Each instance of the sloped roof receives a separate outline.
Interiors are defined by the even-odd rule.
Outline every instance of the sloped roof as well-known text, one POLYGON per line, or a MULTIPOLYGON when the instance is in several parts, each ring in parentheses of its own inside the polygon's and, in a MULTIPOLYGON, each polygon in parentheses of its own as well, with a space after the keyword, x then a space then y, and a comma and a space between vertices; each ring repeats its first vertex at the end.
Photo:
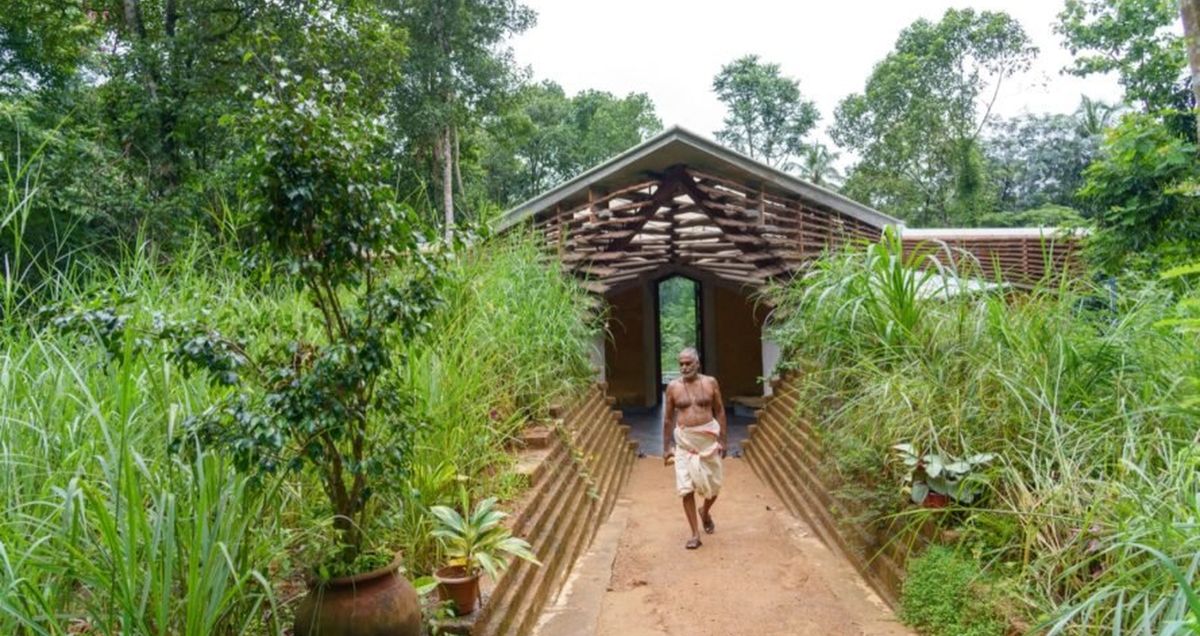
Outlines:
POLYGON ((589 189, 602 191, 616 189, 649 176, 661 174, 673 166, 684 165, 756 187, 772 195, 798 198, 811 205, 836 211, 880 229, 885 225, 902 226, 902 221, 822 187, 788 174, 709 140, 682 127, 674 126, 619 155, 553 188, 506 211, 497 222, 496 229, 502 232, 527 219, 560 206, 569 205, 586 199, 589 189))
POLYGON ((500 233, 527 222, 544 237, 548 248, 593 292, 605 294, 670 273, 710 276, 734 285, 760 285, 772 279, 789 276, 834 246, 856 240, 876 241, 888 225, 899 229, 906 250, 920 249, 944 252, 939 258, 987 275, 994 271, 1008 281, 1026 286, 1052 273, 1078 267, 1076 236, 1034 228, 984 229, 907 229, 899 219, 776 169, 680 127, 673 127, 592 169, 506 211, 494 226, 500 233))

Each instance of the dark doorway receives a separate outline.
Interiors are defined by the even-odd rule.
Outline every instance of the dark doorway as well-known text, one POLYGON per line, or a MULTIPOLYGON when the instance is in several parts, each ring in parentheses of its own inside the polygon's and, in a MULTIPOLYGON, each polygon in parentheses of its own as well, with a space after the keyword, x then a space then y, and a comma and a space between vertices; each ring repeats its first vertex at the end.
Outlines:
POLYGON ((683 348, 692 347, 701 353, 701 369, 705 368, 703 363, 701 311, 701 287, 697 281, 683 276, 672 276, 656 282, 656 308, 657 376, 660 393, 670 381, 678 377, 678 354, 683 348))

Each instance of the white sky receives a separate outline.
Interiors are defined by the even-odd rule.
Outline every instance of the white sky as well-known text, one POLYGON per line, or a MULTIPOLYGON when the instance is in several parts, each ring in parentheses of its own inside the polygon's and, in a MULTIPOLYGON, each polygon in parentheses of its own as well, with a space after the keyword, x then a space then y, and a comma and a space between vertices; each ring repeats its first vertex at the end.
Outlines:
POLYGON ((994 112, 1006 117, 1024 112, 1072 112, 1083 94, 1115 103, 1122 93, 1114 77, 1091 77, 1086 80, 1059 73, 1072 59, 1052 29, 1063 0, 979 0, 952 2, 935 0, 793 0, 786 2, 763 0, 609 0, 587 3, 577 0, 523 0, 538 13, 537 25, 512 41, 518 63, 532 67, 535 80, 553 79, 570 94, 590 87, 622 95, 635 91, 649 94, 665 127, 678 124, 709 137, 721 126, 724 109, 711 90, 712 79, 722 65, 744 54, 757 54, 766 61, 780 64, 784 74, 799 80, 802 93, 817 104, 822 116, 818 129, 831 125, 836 104, 846 95, 862 91, 873 66, 891 51, 901 30, 921 16, 936 22, 950 6, 1006 11, 1019 21, 1040 51, 1030 72, 1012 78, 1003 86, 994 112))

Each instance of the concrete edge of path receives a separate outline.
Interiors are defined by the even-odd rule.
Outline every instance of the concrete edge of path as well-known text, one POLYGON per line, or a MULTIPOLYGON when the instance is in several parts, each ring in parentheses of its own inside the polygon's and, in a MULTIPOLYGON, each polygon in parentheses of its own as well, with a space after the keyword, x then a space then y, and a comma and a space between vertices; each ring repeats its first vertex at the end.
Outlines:
POLYGON ((629 520, 631 504, 629 498, 621 497, 609 517, 598 529, 592 544, 572 568, 571 573, 552 603, 546 607, 533 631, 534 636, 579 636, 595 634, 597 630, 604 597, 611 583, 613 567, 621 540, 629 520))

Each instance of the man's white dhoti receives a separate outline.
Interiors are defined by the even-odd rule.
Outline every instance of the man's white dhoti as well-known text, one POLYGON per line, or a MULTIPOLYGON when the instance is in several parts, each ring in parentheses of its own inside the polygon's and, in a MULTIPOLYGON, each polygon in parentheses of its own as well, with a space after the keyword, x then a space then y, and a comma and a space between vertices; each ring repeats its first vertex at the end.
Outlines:
POLYGON ((677 490, 680 496, 694 492, 705 500, 718 495, 723 478, 720 452, 722 448, 719 442, 720 428, 718 423, 715 419, 706 424, 689 427, 676 427, 674 433, 676 447, 675 458, 675 467, 677 490))

